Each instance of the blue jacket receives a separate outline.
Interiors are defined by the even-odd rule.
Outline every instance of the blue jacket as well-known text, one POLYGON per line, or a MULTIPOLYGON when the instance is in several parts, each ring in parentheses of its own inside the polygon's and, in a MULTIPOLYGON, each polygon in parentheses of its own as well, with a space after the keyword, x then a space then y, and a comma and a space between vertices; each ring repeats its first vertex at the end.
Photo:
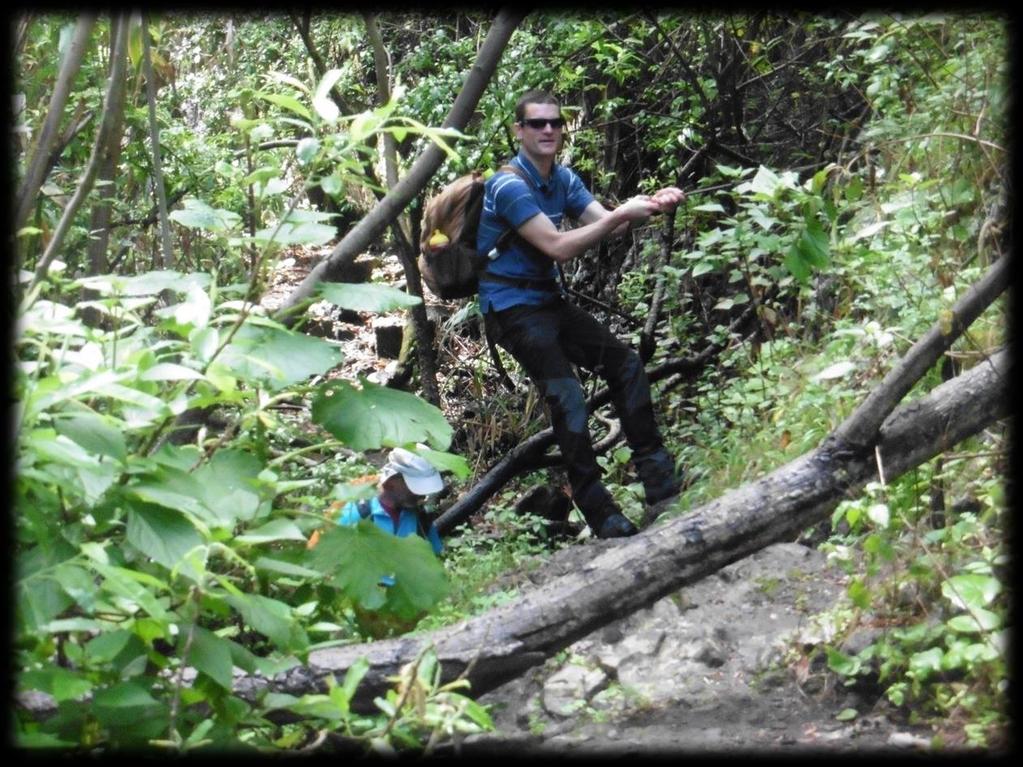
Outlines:
MULTIPOLYGON (((374 497, 370 501, 370 513, 369 517, 379 528, 400 538, 419 533, 419 515, 414 510, 402 509, 399 514, 399 520, 396 527, 391 517, 383 507, 378 498, 374 497)), ((361 518, 357 502, 353 501, 345 505, 342 509, 337 520, 340 525, 355 526, 361 518)), ((426 527, 426 539, 431 545, 435 554, 440 554, 443 549, 443 544, 434 526, 424 520, 426 527)))
MULTIPOLYGON (((566 213, 571 218, 578 218, 589 204, 595 199, 577 175, 567 167, 554 163, 549 181, 545 181, 522 151, 510 163, 525 172, 530 179, 530 183, 509 172, 496 172, 485 184, 484 198, 477 238, 477 249, 482 253, 490 253, 501 235, 510 228, 514 230, 539 213, 547 215, 555 226, 559 228, 566 213)), ((488 262, 487 271, 515 279, 557 280, 557 270, 554 260, 518 239, 513 239, 496 259, 488 262)), ((485 275, 480 275, 479 304, 482 312, 498 311, 518 305, 541 304, 551 299, 550 292, 487 281, 485 275)))

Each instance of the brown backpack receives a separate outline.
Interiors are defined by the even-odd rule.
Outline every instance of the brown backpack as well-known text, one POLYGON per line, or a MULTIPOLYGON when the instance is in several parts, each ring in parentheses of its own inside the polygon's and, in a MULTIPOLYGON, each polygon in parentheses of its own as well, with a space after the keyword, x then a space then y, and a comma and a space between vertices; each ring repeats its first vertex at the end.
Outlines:
MULTIPOLYGON (((443 300, 470 297, 478 291, 478 274, 485 269, 488 260, 486 254, 479 254, 476 248, 476 240, 483 202, 485 180, 480 172, 475 171, 459 178, 447 185, 427 203, 422 225, 418 266, 424 282, 432 293, 443 300), (448 243, 440 248, 431 248, 429 241, 435 231, 441 231, 448 239, 448 243)), ((512 172, 528 182, 523 173, 513 166, 506 165, 499 170, 512 172)), ((499 247, 515 232, 510 229, 499 241, 499 247)))

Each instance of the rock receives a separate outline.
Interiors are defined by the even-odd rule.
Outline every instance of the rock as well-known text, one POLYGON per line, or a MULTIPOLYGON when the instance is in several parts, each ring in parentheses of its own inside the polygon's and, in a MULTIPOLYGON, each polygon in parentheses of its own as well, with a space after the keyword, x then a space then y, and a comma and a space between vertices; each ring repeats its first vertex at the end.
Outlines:
POLYGON ((849 656, 853 656, 857 655, 867 647, 877 641, 884 633, 882 629, 874 627, 859 627, 852 631, 849 635, 843 642, 840 648, 841 652, 849 656))
POLYGON ((913 748, 930 749, 931 745, 931 739, 905 732, 895 732, 888 737, 887 742, 890 745, 901 748, 913 748))
POLYGON ((665 632, 661 629, 648 629, 626 634, 621 641, 611 645, 595 648, 595 655, 600 665, 606 669, 616 670, 624 660, 635 656, 648 657, 656 655, 665 636, 665 632))
POLYGON ((545 711, 553 716, 568 717, 577 712, 608 680, 606 673, 600 669, 586 667, 569 663, 549 678, 544 685, 541 695, 542 704, 545 711))

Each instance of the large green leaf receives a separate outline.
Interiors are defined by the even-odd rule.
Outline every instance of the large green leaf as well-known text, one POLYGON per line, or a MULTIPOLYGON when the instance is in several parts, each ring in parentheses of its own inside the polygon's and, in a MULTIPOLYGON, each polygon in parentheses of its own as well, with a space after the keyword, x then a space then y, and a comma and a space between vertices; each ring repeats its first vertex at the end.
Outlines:
POLYGON ((258 327, 246 324, 238 332, 217 361, 239 377, 264 385, 275 390, 303 381, 312 376, 322 374, 339 364, 342 358, 341 352, 334 346, 322 340, 276 327, 258 327))
POLYGON ((172 211, 169 215, 170 219, 186 227, 221 233, 234 229, 241 221, 241 217, 234 212, 224 209, 216 209, 199 200, 190 198, 183 201, 183 208, 172 211))
POLYGON ((284 540, 305 541, 306 537, 292 520, 286 519, 274 519, 258 528, 236 537, 235 540, 240 543, 257 544, 284 540))
POLYGON ((136 502, 128 511, 126 536, 128 541, 143 554, 158 563, 169 569, 173 569, 189 551, 204 543, 203 537, 183 514, 168 508, 136 502))
POLYGON ((123 462, 126 457, 126 444, 122 431, 115 426, 115 421, 111 417, 91 412, 80 412, 71 414, 62 414, 55 416, 53 423, 57 432, 71 439, 90 453, 112 457, 123 462))
POLYGON ((389 286, 371 283, 360 284, 321 282, 318 289, 320 297, 336 305, 349 310, 384 313, 399 309, 411 308, 423 302, 421 298, 389 286))
POLYGON ((232 687, 233 673, 232 653, 229 641, 221 638, 207 629, 197 626, 189 626, 180 631, 182 645, 187 642, 189 633, 191 633, 191 644, 185 662, 206 675, 223 688, 230 691, 232 687))
POLYGON ((83 277, 75 282, 80 286, 97 292, 102 295, 137 296, 155 295, 168 290, 178 293, 187 292, 192 289, 202 290, 208 286, 212 280, 210 275, 202 272, 182 273, 170 270, 157 270, 134 275, 108 274, 83 277))
POLYGON ((300 652, 308 648, 308 639, 300 624, 295 620, 291 607, 280 601, 256 594, 239 594, 227 594, 226 601, 240 613, 247 624, 252 628, 268 637, 283 652, 300 652))
POLYGON ((263 469, 261 462, 254 456, 239 449, 219 450, 211 460, 193 472, 192 476, 200 489, 200 497, 204 504, 218 519, 223 527, 232 527, 239 520, 250 520, 256 515, 261 499, 257 486, 258 474, 263 469))
POLYGON ((252 237, 253 241, 261 246, 271 242, 281 245, 301 244, 316 246, 323 245, 337 238, 337 228, 331 225, 309 222, 300 223, 283 223, 278 227, 272 227, 256 231, 252 237))
POLYGON ((329 577, 351 598, 367 609, 381 609, 409 619, 431 607, 447 593, 448 585, 444 569, 427 541, 417 535, 399 538, 382 530, 370 521, 362 520, 355 526, 333 526, 321 538, 317 546, 307 554, 309 564, 329 577), (384 588, 379 584, 385 576, 394 577, 394 585, 384 588))
POLYGON ((452 453, 432 450, 428 448, 417 448, 416 452, 425 458, 435 467, 441 471, 451 471, 458 479, 465 479, 471 475, 471 468, 465 458, 452 453))
POLYGON ((982 608, 990 604, 1001 591, 1001 584, 997 579, 989 575, 981 574, 960 574, 950 578, 942 583, 942 594, 954 605, 959 608, 968 610, 982 608))
POLYGON ((153 697, 146 684, 141 681, 125 681, 95 692, 91 710, 100 724, 109 729, 113 741, 138 744, 167 731, 169 707, 153 697))
POLYGON ((446 450, 451 442, 452 430, 439 409, 414 395, 362 380, 360 387, 339 379, 319 385, 314 395, 311 411, 313 420, 355 451, 362 451, 422 442, 438 450, 446 450))

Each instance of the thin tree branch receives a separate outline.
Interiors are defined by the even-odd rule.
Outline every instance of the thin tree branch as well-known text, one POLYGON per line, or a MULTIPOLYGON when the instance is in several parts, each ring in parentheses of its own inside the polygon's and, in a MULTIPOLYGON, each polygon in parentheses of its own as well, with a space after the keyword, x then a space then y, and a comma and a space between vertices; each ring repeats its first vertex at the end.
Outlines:
POLYGON ((1009 284, 1009 257, 1003 256, 993 264, 983 278, 972 286, 952 308, 945 319, 935 323, 929 331, 914 344, 863 402, 831 435, 835 448, 857 452, 869 448, 876 440, 883 422, 910 390, 952 345, 972 322, 997 299, 1009 284))

